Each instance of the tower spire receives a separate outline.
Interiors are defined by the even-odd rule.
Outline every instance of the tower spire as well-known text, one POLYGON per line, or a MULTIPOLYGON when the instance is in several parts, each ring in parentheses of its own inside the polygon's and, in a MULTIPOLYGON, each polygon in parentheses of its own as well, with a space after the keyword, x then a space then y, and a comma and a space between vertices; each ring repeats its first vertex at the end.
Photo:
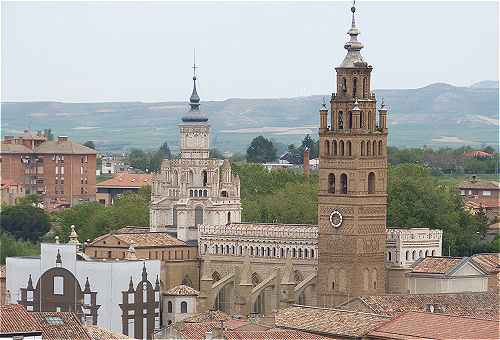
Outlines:
POLYGON ((360 30, 356 27, 355 13, 356 11, 355 2, 354 0, 351 8, 352 16, 351 28, 349 29, 347 33, 350 37, 350 40, 343 46, 348 52, 342 63, 339 67, 354 67, 360 63, 365 64, 359 66, 366 66, 360 53, 360 50, 364 47, 362 43, 358 41, 358 35, 360 34, 360 30))
POLYGON ((208 118, 200 110, 200 98, 197 92, 196 81, 197 81, 196 70, 200 67, 196 65, 196 60, 195 49, 193 52, 193 78, 192 76, 193 84, 193 88, 189 104, 191 109, 183 116, 182 121, 185 122, 207 122, 208 118))

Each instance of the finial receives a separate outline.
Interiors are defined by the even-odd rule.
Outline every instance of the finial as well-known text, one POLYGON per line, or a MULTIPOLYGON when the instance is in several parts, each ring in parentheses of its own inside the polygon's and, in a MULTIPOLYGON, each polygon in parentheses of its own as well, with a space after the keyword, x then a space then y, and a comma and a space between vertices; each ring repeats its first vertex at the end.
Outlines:
POLYGON ((351 6, 352 18, 352 28, 355 28, 355 10, 356 12, 355 4, 355 0, 353 2, 352 8, 351 6))
POLYGON ((58 248, 56 259, 56 266, 59 265, 59 266, 62 265, 62 260, 59 249, 58 248))
POLYGON ((387 111, 386 107, 385 106, 384 98, 382 96, 381 100, 381 104, 380 111, 387 111))
POLYGON ((142 276, 142 280, 145 281, 147 281, 147 273, 146 269, 145 262, 143 262, 142 276))
POLYGON ((75 225, 71 225, 71 231, 69 236, 69 240, 68 243, 70 244, 74 244, 78 245, 80 244, 78 240, 78 235, 75 230, 75 225))
POLYGON ((196 54, 195 49, 194 47, 193 54, 193 80, 196 80, 196 70, 198 67, 196 65, 196 54))

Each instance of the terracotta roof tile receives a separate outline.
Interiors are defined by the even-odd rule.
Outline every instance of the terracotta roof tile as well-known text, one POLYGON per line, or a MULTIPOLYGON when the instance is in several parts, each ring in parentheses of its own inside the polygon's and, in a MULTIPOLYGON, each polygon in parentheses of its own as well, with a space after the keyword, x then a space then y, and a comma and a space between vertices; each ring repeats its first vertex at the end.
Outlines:
POLYGON ((29 154, 33 153, 33 151, 25 146, 21 144, 1 143, 0 150, 0 154, 29 154))
POLYGON ((394 339, 413 339, 417 338, 436 339, 498 339, 500 336, 500 330, 498 321, 469 318, 432 313, 408 312, 380 326, 368 334, 375 337, 384 337, 394 339))
POLYGON ((196 290, 188 286, 184 285, 178 285, 168 290, 165 294, 166 295, 186 296, 198 296, 199 292, 196 290))
POLYGON ((493 189, 500 190, 500 182, 488 180, 481 180, 480 179, 473 181, 467 180, 462 182, 458 187, 461 189, 493 189))
POLYGON ((378 314, 383 314, 391 316, 396 316, 409 311, 421 312, 425 312, 428 305, 433 305, 435 309, 443 313, 451 315, 494 320, 498 319, 498 301, 499 297, 497 292, 489 291, 491 292, 463 293, 429 294, 401 294, 361 296, 352 299, 348 302, 341 305, 340 308, 362 311, 368 310, 378 314), (356 303, 361 301, 361 306, 356 303))
POLYGON ((37 321, 22 305, 16 304, 8 304, 0 306, 0 334, 11 333, 41 333, 42 330, 40 325, 37 321))
POLYGON ((95 239, 90 245, 91 246, 96 245, 99 241, 104 240, 110 237, 115 237, 128 246, 133 243, 135 248, 148 247, 162 247, 183 246, 187 246, 187 243, 172 236, 165 232, 146 232, 142 231, 122 232, 116 231, 106 234, 100 236, 95 239))
POLYGON ((112 178, 96 184, 97 189, 98 188, 123 187, 130 188, 130 187, 139 188, 143 186, 150 185, 152 182, 152 174, 138 174, 120 173, 112 178))
POLYGON ((458 265, 466 258, 458 257, 439 257, 429 256, 431 257, 426 257, 415 263, 412 269, 412 273, 428 273, 445 274, 458 265))
POLYGON ((188 318, 184 319, 184 322, 196 323, 212 321, 224 321, 232 319, 229 315, 221 311, 215 310, 217 311, 210 310, 208 311, 195 314, 188 318))
POLYGON ((92 340, 92 339, 78 319, 76 314, 68 312, 31 312, 31 314, 39 323, 42 329, 42 338, 49 340, 69 339, 88 340, 92 340))
POLYGON ((500 253, 484 253, 482 254, 476 254, 471 257, 471 260, 477 265, 484 271, 491 274, 492 273, 496 273, 500 271, 500 253))
POLYGON ((110 339, 114 340, 123 339, 133 339, 124 334, 113 332, 95 325, 85 325, 84 327, 87 332, 93 340, 106 340, 110 339))
POLYGON ((331 336, 361 337, 388 320, 387 316, 368 313, 343 310, 301 306, 292 306, 278 311, 276 317, 276 326, 281 328, 294 329, 319 334, 327 334, 331 336))
POLYGON ((56 141, 47 141, 41 144, 35 148, 34 152, 41 154, 72 154, 81 155, 96 154, 97 152, 92 149, 77 143, 70 140, 60 141, 54 140, 56 141))

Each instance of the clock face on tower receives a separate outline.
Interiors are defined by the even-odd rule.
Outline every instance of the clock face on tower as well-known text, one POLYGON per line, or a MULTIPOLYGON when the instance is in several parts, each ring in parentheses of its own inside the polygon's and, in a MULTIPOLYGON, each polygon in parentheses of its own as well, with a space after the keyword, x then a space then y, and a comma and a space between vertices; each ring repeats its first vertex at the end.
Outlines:
POLYGON ((331 212, 329 219, 331 224, 334 228, 338 228, 342 225, 343 219, 342 215, 339 211, 335 210, 331 212))

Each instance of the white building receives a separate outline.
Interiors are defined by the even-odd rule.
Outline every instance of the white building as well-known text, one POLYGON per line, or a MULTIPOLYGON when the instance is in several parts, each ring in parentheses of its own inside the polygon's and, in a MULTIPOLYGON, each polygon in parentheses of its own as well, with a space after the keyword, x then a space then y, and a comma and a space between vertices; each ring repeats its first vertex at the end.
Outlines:
POLYGON ((391 267, 395 267, 410 268, 418 259, 430 256, 441 256, 442 246, 442 230, 423 228, 412 228, 410 229, 387 229, 386 246, 386 266, 391 267))
POLYGON ((69 244, 49 243, 41 243, 41 256, 10 257, 6 259, 7 288, 10 292, 10 303, 18 303, 25 306, 28 311, 61 312, 73 311, 87 324, 91 324, 136 338, 149 338, 153 331, 160 327, 160 260, 115 260, 111 261, 95 260, 78 251, 77 241, 69 244))
POLYGON ((172 288, 163 294, 163 312, 164 324, 169 325, 183 320, 190 317, 196 313, 197 313, 197 299, 199 292, 191 287, 184 285, 180 285, 172 288))
POLYGON ((180 159, 166 160, 162 162, 160 172, 153 176, 150 216, 150 224, 151 230, 164 230, 177 233, 177 238, 185 241, 197 239, 198 234, 197 230, 199 225, 206 224, 219 225, 241 221, 240 184, 239 177, 231 172, 231 163, 227 160, 209 159, 209 150, 210 128, 207 116, 199 110, 200 100, 196 90, 196 77, 194 76, 193 92, 190 98, 190 109, 183 117, 180 126, 180 139, 181 152, 180 159))

